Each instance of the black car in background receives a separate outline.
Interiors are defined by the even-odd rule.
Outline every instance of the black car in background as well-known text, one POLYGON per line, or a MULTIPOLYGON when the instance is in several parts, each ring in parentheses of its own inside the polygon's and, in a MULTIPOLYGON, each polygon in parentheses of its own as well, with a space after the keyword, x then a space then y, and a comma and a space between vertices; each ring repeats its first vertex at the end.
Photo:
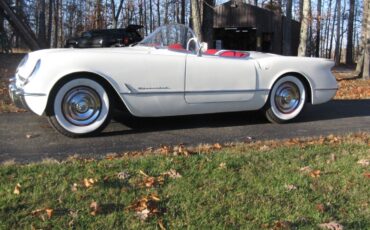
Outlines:
POLYGON ((81 33, 81 37, 70 38, 66 41, 65 48, 89 48, 110 47, 121 47, 130 45, 130 44, 138 42, 142 40, 141 36, 138 32, 139 29, 143 28, 143 26, 137 25, 130 25, 123 29, 112 29, 92 30, 81 33))

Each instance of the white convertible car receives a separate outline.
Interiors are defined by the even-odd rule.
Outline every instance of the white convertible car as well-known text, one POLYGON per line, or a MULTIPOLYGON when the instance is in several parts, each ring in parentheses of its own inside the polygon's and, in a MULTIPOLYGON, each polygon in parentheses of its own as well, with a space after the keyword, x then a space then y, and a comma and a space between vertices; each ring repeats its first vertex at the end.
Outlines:
POLYGON ((39 115, 46 115, 54 128, 65 136, 76 137, 98 133, 108 124, 113 106, 123 104, 132 115, 140 117, 153 117, 254 110, 262 110, 271 122, 282 123, 292 120, 298 116, 306 103, 317 104, 329 101, 337 92, 337 83, 331 72, 333 62, 325 59, 300 57, 290 57, 254 52, 205 49, 204 44, 199 42, 191 29, 183 25, 169 25, 160 27, 141 42, 131 47, 121 48, 77 49, 50 49, 33 52, 26 55, 19 65, 15 76, 11 81, 9 88, 12 99, 17 106, 25 108, 39 115))

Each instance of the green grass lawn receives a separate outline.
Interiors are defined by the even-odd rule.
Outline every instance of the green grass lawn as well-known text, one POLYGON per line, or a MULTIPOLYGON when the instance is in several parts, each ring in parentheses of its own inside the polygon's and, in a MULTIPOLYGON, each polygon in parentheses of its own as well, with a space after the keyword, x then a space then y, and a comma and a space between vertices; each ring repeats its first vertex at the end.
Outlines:
POLYGON ((369 208, 370 192, 369 166, 359 164, 358 160, 369 159, 370 152, 368 143, 342 143, 337 145, 331 144, 314 144, 301 147, 253 148, 243 145, 214 151, 207 154, 196 154, 189 156, 172 156, 156 155, 95 161, 72 160, 61 163, 53 162, 24 165, 0 165, 0 229, 64 229, 68 228, 87 229, 159 229, 163 227, 167 229, 291 229, 318 229, 318 224, 335 221, 348 229, 370 229, 370 212, 369 208), (172 168, 182 175, 176 179, 162 174, 172 168), (148 218, 142 217, 143 221, 138 216, 146 207, 149 211, 148 218), (128 179, 116 176, 121 172, 131 175, 128 179), (20 194, 14 194, 15 186, 20 183, 20 194), (52 209, 49 217, 44 209, 52 209), (96 202, 97 206, 90 208, 91 202, 96 202), (84 185, 84 178, 91 181, 84 185))

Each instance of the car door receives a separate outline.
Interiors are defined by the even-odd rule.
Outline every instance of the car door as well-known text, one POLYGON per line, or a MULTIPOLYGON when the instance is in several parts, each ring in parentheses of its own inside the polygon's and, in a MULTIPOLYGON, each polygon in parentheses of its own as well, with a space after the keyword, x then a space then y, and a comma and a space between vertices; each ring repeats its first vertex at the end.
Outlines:
POLYGON ((185 97, 186 102, 190 104, 195 103, 237 102, 251 100, 255 94, 256 84, 256 68, 253 60, 249 58, 245 58, 223 57, 211 55, 204 55, 200 56, 193 54, 188 54, 186 62, 185 97))
MULTIPOLYGON (((180 52, 172 52, 165 49, 147 48, 147 51, 140 53, 140 49, 134 53, 125 54, 120 57, 117 62, 122 64, 117 64, 116 70, 117 74, 124 76, 131 76, 118 79, 121 85, 125 85, 130 88, 133 94, 153 96, 157 97, 157 100, 161 100, 162 97, 168 97, 174 95, 180 96, 184 99, 184 85, 185 71, 186 53, 180 52), (126 66, 126 68, 122 68, 122 66, 126 66)), ((137 50, 135 48, 128 48, 128 50, 133 49, 137 50)), ((123 48, 124 51, 127 48, 123 48)))

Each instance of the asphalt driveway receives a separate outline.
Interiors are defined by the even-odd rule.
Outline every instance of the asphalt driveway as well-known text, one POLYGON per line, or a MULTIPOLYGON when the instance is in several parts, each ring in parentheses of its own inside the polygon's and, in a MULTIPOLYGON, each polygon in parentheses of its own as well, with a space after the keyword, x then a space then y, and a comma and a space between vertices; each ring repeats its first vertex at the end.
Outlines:
POLYGON ((323 105, 307 106, 303 114, 297 122, 282 125, 270 124, 257 112, 247 112, 160 118, 135 118, 131 116, 119 113, 115 114, 115 119, 100 136, 76 139, 67 138, 55 132, 49 125, 46 118, 37 116, 30 113, 14 113, 0 114, 0 162, 12 159, 22 162, 36 161, 48 157, 63 159, 70 155, 77 154, 84 156, 103 156, 107 153, 114 152, 121 152, 145 149, 149 147, 158 147, 162 144, 173 145, 183 143, 189 145, 196 145, 202 143, 222 143, 234 141, 244 141, 251 137, 257 140, 268 139, 279 139, 337 134, 343 134, 351 132, 365 131, 370 132, 370 100, 346 100, 344 101, 332 101, 323 105))

